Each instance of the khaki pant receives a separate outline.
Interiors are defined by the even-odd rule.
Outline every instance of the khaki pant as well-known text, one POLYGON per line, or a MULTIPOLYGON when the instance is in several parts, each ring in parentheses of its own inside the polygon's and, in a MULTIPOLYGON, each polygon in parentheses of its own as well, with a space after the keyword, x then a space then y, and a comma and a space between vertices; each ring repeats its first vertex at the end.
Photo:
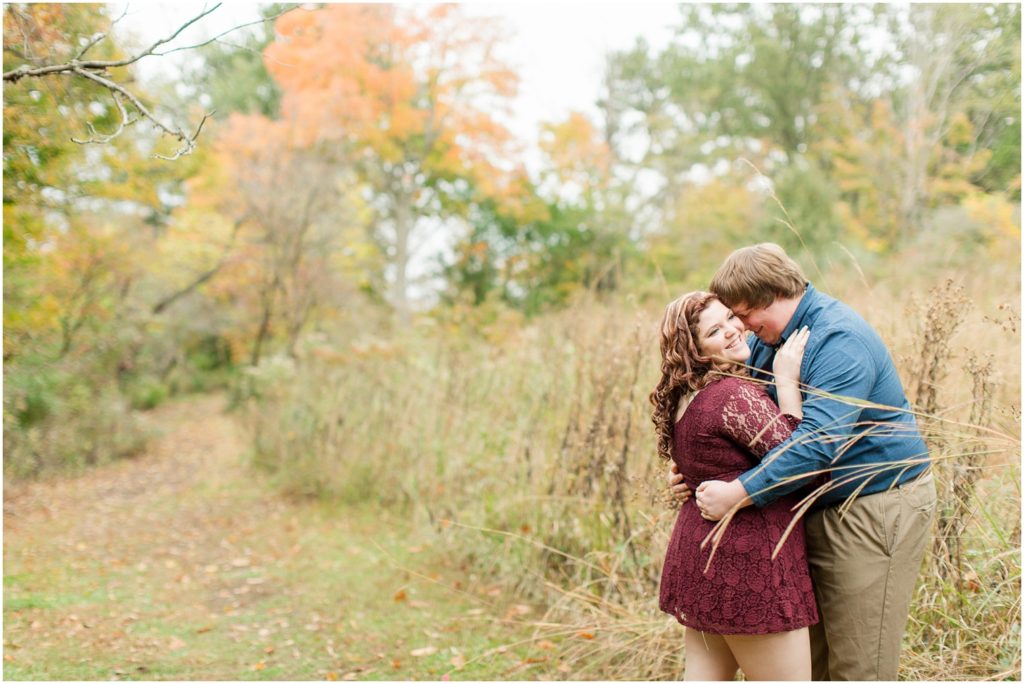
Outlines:
POLYGON ((932 475, 928 473, 900 487, 855 499, 844 515, 836 505, 808 515, 806 521, 806 537, 808 560, 822 621, 810 630, 814 681, 896 680, 901 640, 906 626, 912 595, 930 535, 937 500, 932 475))

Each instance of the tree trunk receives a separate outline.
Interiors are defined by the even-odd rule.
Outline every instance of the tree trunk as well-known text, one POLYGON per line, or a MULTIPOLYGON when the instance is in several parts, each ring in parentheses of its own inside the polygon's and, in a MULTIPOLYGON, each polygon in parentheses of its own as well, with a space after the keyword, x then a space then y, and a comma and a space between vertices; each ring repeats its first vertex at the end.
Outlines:
POLYGON ((398 315, 403 316, 408 313, 409 308, 408 295, 408 269, 410 257, 410 240, 414 219, 412 215, 411 198, 403 187, 393 193, 394 208, 395 252, 393 264, 395 268, 395 278, 393 287, 392 300, 398 315))

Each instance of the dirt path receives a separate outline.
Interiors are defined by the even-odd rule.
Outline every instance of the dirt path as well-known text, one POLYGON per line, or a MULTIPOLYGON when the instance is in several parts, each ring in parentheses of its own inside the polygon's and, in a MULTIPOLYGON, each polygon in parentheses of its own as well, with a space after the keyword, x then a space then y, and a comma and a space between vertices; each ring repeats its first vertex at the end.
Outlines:
POLYGON ((159 433, 144 456, 93 470, 84 476, 6 488, 4 504, 4 674, 7 679, 470 679, 545 676, 521 671, 522 662, 544 662, 508 645, 524 637, 522 629, 504 627, 490 618, 501 610, 493 587, 465 588, 474 581, 431 550, 431 539, 414 537, 404 522, 381 512, 283 500, 242 462, 243 435, 223 409, 223 397, 185 399, 161 407, 146 417, 159 433))

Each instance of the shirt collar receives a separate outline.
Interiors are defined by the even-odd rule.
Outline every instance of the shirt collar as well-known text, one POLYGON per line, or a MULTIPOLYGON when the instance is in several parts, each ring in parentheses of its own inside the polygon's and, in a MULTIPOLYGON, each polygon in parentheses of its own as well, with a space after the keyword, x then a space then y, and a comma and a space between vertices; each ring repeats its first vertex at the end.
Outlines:
POLYGON ((792 334, 803 325, 803 321, 811 305, 811 301, 816 291, 811 283, 807 282, 805 291, 799 304, 776 344, 771 346, 776 349, 780 347, 788 338, 792 334))

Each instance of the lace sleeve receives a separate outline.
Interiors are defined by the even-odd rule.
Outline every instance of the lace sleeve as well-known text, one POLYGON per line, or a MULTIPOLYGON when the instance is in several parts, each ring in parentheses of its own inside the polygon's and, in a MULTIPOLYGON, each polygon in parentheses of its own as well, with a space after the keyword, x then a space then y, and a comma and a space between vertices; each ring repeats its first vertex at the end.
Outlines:
POLYGON ((763 388, 751 382, 737 381, 725 401, 722 410, 722 430, 724 435, 760 459, 771 450, 790 437, 800 421, 791 415, 781 413, 778 407, 770 398, 763 388))

